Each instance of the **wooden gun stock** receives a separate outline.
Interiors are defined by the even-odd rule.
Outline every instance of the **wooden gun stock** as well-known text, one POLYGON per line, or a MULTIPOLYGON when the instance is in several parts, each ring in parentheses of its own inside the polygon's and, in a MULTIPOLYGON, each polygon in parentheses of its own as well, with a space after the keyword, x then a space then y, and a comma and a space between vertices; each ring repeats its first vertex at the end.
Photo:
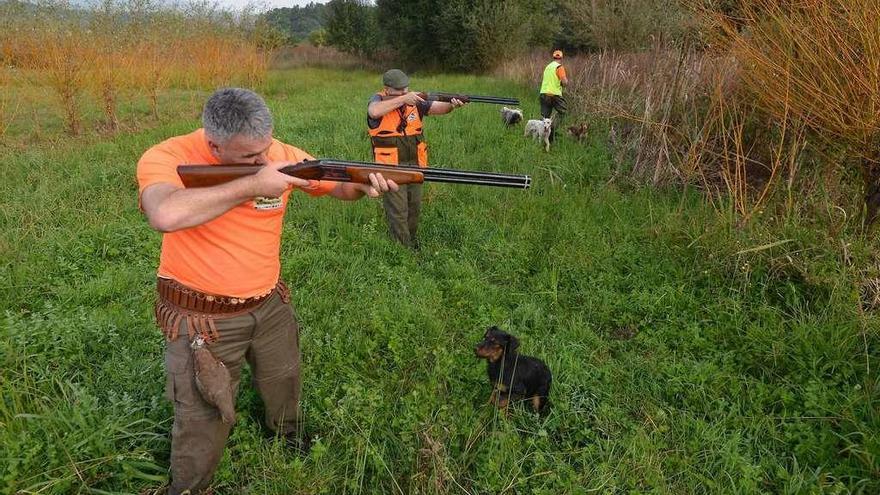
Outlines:
MULTIPOLYGON (((493 186, 498 187, 529 188, 531 183, 531 177, 526 175, 503 174, 465 171, 450 169, 420 168, 405 166, 391 166, 370 162, 361 162, 326 159, 310 160, 282 167, 279 171, 288 175, 308 180, 323 180, 369 184, 369 173, 381 173, 383 177, 400 185, 427 182, 438 182, 493 186)), ((262 167, 259 165, 181 165, 176 168, 185 188, 214 186, 257 173, 262 167)))

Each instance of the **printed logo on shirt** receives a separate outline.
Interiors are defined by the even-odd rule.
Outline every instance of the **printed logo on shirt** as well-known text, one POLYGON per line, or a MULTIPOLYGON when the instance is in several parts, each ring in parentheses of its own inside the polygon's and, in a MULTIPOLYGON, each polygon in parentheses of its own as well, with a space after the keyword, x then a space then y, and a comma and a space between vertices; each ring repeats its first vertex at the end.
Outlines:
POLYGON ((281 208, 283 204, 281 197, 256 197, 253 202, 255 210, 273 210, 281 208))
POLYGON ((407 119, 407 122, 411 122, 415 120, 416 120, 416 114, 414 113, 410 113, 407 119))

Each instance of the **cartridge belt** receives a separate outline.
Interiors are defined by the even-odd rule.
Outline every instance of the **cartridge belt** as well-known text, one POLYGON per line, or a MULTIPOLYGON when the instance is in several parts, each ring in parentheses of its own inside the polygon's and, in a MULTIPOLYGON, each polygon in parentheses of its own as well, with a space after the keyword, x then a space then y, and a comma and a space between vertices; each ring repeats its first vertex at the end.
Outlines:
POLYGON ((239 298, 205 293, 186 286, 172 279, 158 277, 157 282, 158 298, 155 309, 156 321, 168 340, 172 341, 177 339, 181 322, 186 321, 188 333, 191 341, 196 333, 209 343, 219 339, 219 334, 214 320, 232 318, 246 313, 258 307, 266 301, 277 291, 285 304, 290 302, 289 288, 280 279, 274 288, 264 294, 246 298, 239 298))

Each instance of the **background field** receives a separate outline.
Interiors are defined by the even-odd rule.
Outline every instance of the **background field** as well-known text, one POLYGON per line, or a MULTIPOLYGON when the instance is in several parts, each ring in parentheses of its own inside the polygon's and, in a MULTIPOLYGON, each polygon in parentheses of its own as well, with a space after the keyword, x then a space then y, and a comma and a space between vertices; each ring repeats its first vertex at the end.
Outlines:
MULTIPOLYGON (((528 192, 439 185, 428 186, 421 230, 423 250, 413 254, 388 241, 379 201, 344 203, 298 195, 289 204, 283 244, 283 277, 291 284, 302 327, 304 411, 317 442, 309 457, 297 458, 263 435, 258 396, 245 385, 238 401, 239 418, 216 479, 216 493, 877 493, 880 489, 877 326, 874 315, 860 313, 853 268, 875 264, 876 240, 854 235, 856 221, 833 210, 803 222, 780 222, 770 216, 739 230, 695 193, 633 187, 622 181, 607 182, 612 169, 601 121, 585 146, 562 137, 549 155, 521 136, 521 129, 504 130, 495 107, 472 105, 449 116, 428 119, 426 130, 434 166, 530 173, 536 186, 528 192), (485 366, 472 352, 485 327, 494 323, 520 336, 523 352, 543 358, 554 372, 551 413, 543 419, 521 412, 504 421, 489 404, 485 366)), ((3 143, 0 189, 0 304, 2 320, 0 395, 0 493, 155 493, 167 479, 171 406, 163 399, 162 338, 152 321, 153 283, 160 239, 137 211, 134 164, 149 145, 197 127, 190 94, 169 94, 164 112, 181 116, 133 133, 30 145, 23 141, 3 143)), ((319 156, 367 160, 369 148, 364 129, 365 103, 378 84, 373 73, 301 69, 271 73, 264 92, 277 120, 276 136, 319 156)), ((527 117, 539 113, 532 89, 488 77, 414 75, 413 87, 520 96, 527 117)))

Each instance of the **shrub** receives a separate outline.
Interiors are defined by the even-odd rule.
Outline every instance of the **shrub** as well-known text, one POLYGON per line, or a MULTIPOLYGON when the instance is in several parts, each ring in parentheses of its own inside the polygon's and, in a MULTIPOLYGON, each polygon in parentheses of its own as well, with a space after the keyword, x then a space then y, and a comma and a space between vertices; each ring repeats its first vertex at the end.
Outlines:
POLYGON ((326 32, 327 43, 347 53, 364 56, 372 56, 376 51, 379 43, 378 32, 378 22, 376 16, 376 9, 362 0, 333 0, 327 5, 328 17, 326 32))
POLYGON ((560 45, 584 51, 599 50, 646 50, 658 42, 668 43, 682 40, 689 31, 689 11, 683 7, 679 0, 591 0, 587 2, 580 0, 562 0, 560 4, 560 15, 561 30, 557 41, 560 45))
POLYGON ((844 148, 845 154, 861 159, 861 171, 865 180, 869 222, 875 218, 880 207, 880 191, 878 187, 880 155, 877 144, 880 133, 880 115, 876 110, 880 104, 880 47, 876 42, 880 37, 880 3, 874 1, 854 2, 847 0, 813 0, 805 4, 781 2, 774 0, 754 0, 741 3, 736 18, 721 12, 709 12, 709 24, 718 35, 719 46, 738 60, 743 90, 764 110, 780 122, 796 120, 807 126, 820 140, 844 148))
POLYGON ((490 70, 505 60, 525 53, 530 45, 549 43, 556 33, 554 16, 550 2, 535 0, 515 0, 507 2, 497 2, 489 0, 424 0, 420 2, 397 0, 377 0, 378 19, 385 45, 396 53, 405 66, 434 68, 450 70, 481 71, 490 70))

